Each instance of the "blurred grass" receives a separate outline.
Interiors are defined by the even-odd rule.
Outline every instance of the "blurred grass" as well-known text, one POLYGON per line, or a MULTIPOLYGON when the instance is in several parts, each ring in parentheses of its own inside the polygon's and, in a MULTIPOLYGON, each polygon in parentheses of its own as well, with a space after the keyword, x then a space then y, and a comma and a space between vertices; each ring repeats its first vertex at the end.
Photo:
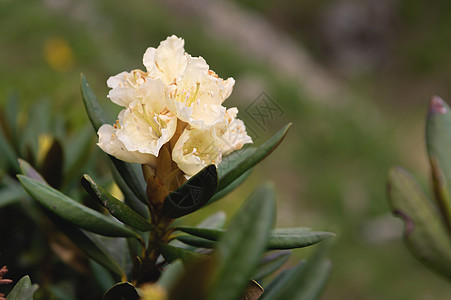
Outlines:
MULTIPOLYGON (((429 8, 430 14, 424 14, 422 1, 399 1, 402 24, 396 28, 406 37, 397 42, 392 60, 400 59, 395 67, 345 81, 347 92, 336 96, 335 104, 328 105, 303 92, 294 79, 278 74, 266 64, 241 51, 237 45, 217 37, 213 41, 201 23, 189 18, 183 18, 158 2, 132 0, 125 3, 117 1, 14 1, 2 0, 0 4, 0 97, 2 104, 10 92, 17 92, 25 108, 41 98, 50 98, 56 111, 67 114, 69 127, 78 128, 87 122, 79 94, 79 73, 85 73, 93 89, 113 118, 118 109, 106 101, 108 77, 125 70, 143 68, 141 59, 146 47, 155 46, 168 35, 175 34, 185 38, 187 52, 195 56, 203 56, 212 68, 223 78, 231 76, 237 80, 237 88, 226 106, 238 106, 241 116, 258 134, 257 145, 287 122, 293 121, 294 125, 282 146, 258 167, 245 185, 225 199, 185 219, 193 225, 209 213, 223 208, 230 216, 256 185, 265 180, 274 180, 278 189, 278 225, 283 226, 308 226, 315 229, 335 231, 339 236, 330 255, 334 265, 334 273, 323 299, 446 299, 451 290, 449 284, 427 270, 408 253, 398 235, 400 225, 387 216, 389 224, 388 235, 378 238, 371 236, 370 225, 389 213, 385 192, 385 178, 389 165, 400 164, 412 169, 426 186, 426 170, 422 131, 423 117, 431 87, 449 95, 449 86, 443 87, 449 77, 449 21, 443 21, 447 2, 442 1, 443 11, 429 8), (261 93, 259 86, 284 110, 283 116, 272 121, 265 132, 243 113, 254 98, 244 98, 261 93), (424 23, 431 18, 438 20, 422 30, 424 23), (422 91, 416 92, 416 84, 423 80, 426 84, 418 87, 422 91), (250 84, 254 81, 258 83, 256 88, 250 84)), ((286 30, 309 47, 321 60, 321 48, 308 32, 307 24, 314 24, 315 18, 328 2, 305 1, 294 6, 286 1, 277 6, 269 1, 242 1, 247 7, 262 12, 270 21, 285 20, 286 30)), ((296 258, 307 257, 308 249, 295 251, 296 258)))

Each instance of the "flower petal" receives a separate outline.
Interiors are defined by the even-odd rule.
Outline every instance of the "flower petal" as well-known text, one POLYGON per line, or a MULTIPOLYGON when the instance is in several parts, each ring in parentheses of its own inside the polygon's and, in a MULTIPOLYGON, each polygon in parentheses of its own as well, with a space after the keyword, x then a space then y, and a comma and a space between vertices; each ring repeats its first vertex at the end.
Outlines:
POLYGON ((157 49, 151 47, 146 50, 143 59, 143 63, 146 67, 150 77, 153 78, 160 78, 168 85, 178 78, 185 69, 187 64, 184 47, 184 40, 173 35, 162 42, 157 49))
POLYGON ((108 96, 113 102, 121 106, 126 107, 136 100, 139 99, 145 98, 149 90, 153 90, 155 84, 151 82, 152 80, 146 78, 146 74, 140 70, 134 70, 131 72, 122 72, 115 76, 110 77, 107 81, 107 86, 113 89, 109 92, 108 96))
POLYGON ((241 149, 245 145, 243 144, 252 143, 251 137, 247 134, 245 126, 243 121, 236 118, 238 112, 237 108, 233 107, 233 108, 228 109, 224 117, 224 121, 216 126, 216 129, 221 141, 221 147, 222 155, 227 155, 233 151, 241 149))
POLYGON ((126 109, 121 122, 121 127, 117 132, 118 139, 123 143, 127 150, 132 151, 137 151, 141 153, 146 153, 158 156, 160 148, 171 139, 175 132, 177 124, 177 119, 175 115, 171 113, 165 114, 159 114, 155 112, 147 112, 142 109, 144 108, 139 106, 132 109, 126 109))
POLYGON ((117 159, 132 163, 147 164, 154 166, 156 161, 156 157, 150 154, 146 154, 135 151, 128 151, 125 147, 123 143, 118 139, 116 133, 117 129, 110 125, 104 124, 98 129, 99 141, 97 144, 103 151, 117 158, 117 159))
POLYGON ((186 175, 191 176, 202 170, 206 166, 212 164, 220 164, 222 157, 220 149, 220 142, 213 130, 202 130, 194 128, 184 130, 174 147, 172 154, 172 158, 177 164, 177 165, 186 175))

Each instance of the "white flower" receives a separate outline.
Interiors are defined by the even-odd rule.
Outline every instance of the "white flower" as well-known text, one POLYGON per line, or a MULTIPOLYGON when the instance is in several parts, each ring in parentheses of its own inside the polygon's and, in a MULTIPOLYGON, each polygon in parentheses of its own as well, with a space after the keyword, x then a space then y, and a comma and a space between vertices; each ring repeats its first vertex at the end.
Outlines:
POLYGON ((220 146, 220 142, 215 133, 213 128, 210 130, 202 130, 195 128, 191 128, 189 129, 185 129, 176 143, 172 152, 172 159, 176 162, 178 167, 188 176, 192 176, 210 164, 220 164, 222 157, 220 146))
POLYGON ((201 57, 195 58, 184 52, 184 40, 171 35, 156 49, 151 47, 147 49, 143 59, 143 62, 147 69, 149 78, 157 78, 165 82, 168 88, 167 95, 167 104, 169 109, 175 112, 178 118, 196 127, 201 128, 212 126, 224 118, 225 108, 221 105, 224 101, 231 93, 234 83, 233 77, 225 80, 218 77, 209 67, 205 60, 201 57))
POLYGON ((142 61, 147 71, 135 70, 128 72, 123 72, 109 78, 107 84, 111 89, 108 95, 111 101, 123 107, 118 117, 118 121, 113 126, 104 124, 98 131, 99 138, 98 145, 103 151, 124 161, 150 165, 158 182, 166 182, 170 176, 181 174, 180 170, 188 177, 194 175, 209 164, 219 164, 224 156, 252 141, 247 133, 243 122, 236 118, 238 111, 235 107, 228 110, 221 104, 230 96, 235 82, 233 78, 224 80, 211 70, 203 57, 193 57, 185 52, 183 39, 172 36, 161 42, 158 48, 147 48, 142 61))
POLYGON ((245 144, 252 143, 251 137, 247 134, 245 126, 243 121, 236 118, 238 112, 237 108, 234 107, 227 110, 224 118, 223 122, 216 126, 217 130, 217 134, 220 136, 221 144, 222 155, 225 156, 234 151, 242 148, 245 144))

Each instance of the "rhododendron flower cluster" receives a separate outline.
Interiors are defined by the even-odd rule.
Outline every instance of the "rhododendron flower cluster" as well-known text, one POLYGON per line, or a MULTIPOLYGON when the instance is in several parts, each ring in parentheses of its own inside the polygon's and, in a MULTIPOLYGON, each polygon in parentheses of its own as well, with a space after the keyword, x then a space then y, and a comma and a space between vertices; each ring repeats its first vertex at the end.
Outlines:
POLYGON ((136 70, 121 73, 108 79, 107 84, 111 89, 108 95, 112 102, 123 107, 115 125, 103 124, 98 131, 99 138, 98 145, 104 151, 123 161, 149 165, 154 172, 158 167, 170 168, 163 173, 168 174, 177 169, 187 177, 194 175, 206 166, 212 164, 219 164, 224 156, 248 143, 252 143, 243 122, 237 118, 237 108, 225 108, 222 103, 230 96, 234 83, 233 77, 224 80, 211 70, 203 57, 193 57, 184 51, 184 40, 175 36, 171 36, 161 43, 158 48, 148 48, 142 60, 147 72, 136 70), (169 157, 171 162, 162 163, 158 161, 169 157))

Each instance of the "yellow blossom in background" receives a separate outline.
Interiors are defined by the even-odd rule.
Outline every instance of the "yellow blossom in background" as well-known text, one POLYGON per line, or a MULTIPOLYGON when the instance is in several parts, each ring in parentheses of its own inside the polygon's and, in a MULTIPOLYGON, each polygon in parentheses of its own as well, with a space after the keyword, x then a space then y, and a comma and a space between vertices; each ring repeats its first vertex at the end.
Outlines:
POLYGON ((72 51, 67 41, 61 38, 57 37, 53 37, 46 40, 44 46, 44 55, 47 62, 54 70, 61 72, 65 72, 69 71, 73 68, 74 64, 74 56, 72 51))
POLYGON ((54 137, 48 134, 42 134, 38 136, 38 151, 36 159, 38 164, 42 164, 50 149, 54 141, 54 137))

